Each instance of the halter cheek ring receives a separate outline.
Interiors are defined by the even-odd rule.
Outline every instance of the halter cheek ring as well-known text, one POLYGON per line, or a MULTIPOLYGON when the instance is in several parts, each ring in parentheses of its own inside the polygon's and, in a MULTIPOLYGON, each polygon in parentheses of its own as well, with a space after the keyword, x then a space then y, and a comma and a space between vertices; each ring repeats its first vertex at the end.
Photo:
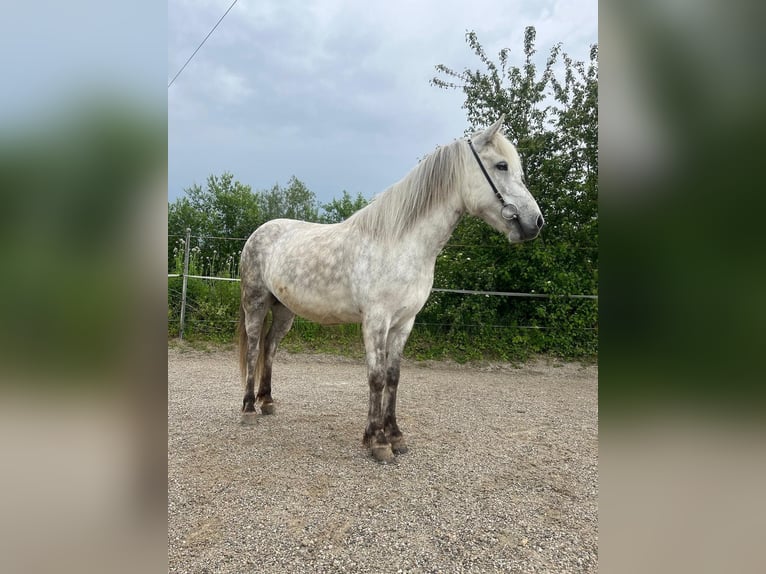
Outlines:
POLYGON ((480 168, 495 194, 502 204, 501 215, 506 221, 519 220, 519 209, 513 204, 507 203, 497 189, 482 162, 472 143, 471 139, 467 139, 469 146, 480 167, 480 168))
POLYGON ((518 210, 515 205, 511 204, 504 204, 501 210, 501 216, 506 220, 517 220, 519 217, 518 210))

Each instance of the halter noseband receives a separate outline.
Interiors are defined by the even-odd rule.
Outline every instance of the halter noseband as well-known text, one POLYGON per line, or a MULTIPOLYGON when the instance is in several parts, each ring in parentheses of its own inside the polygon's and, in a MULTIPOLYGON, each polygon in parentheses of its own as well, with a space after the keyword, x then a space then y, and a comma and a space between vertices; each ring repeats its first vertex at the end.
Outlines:
POLYGON ((480 167, 483 174, 490 185, 493 191, 502 204, 501 215, 505 220, 517 220, 519 216, 518 213, 518 208, 513 204, 506 202, 496 187, 474 147, 470 137, 467 141, 470 148, 480 167))

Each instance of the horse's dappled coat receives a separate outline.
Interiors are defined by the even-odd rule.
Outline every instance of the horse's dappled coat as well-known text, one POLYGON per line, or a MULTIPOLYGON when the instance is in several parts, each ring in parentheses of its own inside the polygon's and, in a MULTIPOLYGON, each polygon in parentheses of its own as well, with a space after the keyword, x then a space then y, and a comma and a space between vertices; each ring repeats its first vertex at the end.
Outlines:
POLYGON ((297 314, 317 323, 362 323, 370 390, 368 420, 363 439, 376 459, 385 462, 407 449, 395 415, 401 355, 415 318, 430 294, 436 258, 465 212, 479 217, 514 242, 535 238, 544 224, 540 210, 524 184, 521 163, 514 147, 501 133, 502 119, 471 138, 478 155, 474 158, 466 140, 458 140, 435 150, 408 174, 343 223, 321 224, 285 219, 272 220, 259 227, 247 240, 241 256, 240 361, 246 388, 243 404, 243 423, 255 420, 255 400, 261 400, 263 413, 272 413, 271 373, 275 350, 297 314), (512 204, 518 216, 509 221, 500 214, 504 204, 512 204), (266 316, 271 310, 272 324, 266 332, 266 316), (257 396, 254 387, 256 378, 260 382, 257 396))

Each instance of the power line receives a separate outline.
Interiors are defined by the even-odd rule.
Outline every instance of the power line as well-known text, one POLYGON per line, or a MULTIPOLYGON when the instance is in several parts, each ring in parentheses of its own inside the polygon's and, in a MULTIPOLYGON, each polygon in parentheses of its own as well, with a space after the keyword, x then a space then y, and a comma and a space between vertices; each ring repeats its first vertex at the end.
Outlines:
POLYGON ((206 41, 237 2, 237 0, 234 0, 227 10, 213 27, 207 35, 202 41, 168 84, 168 89, 182 72, 200 49, 206 41))

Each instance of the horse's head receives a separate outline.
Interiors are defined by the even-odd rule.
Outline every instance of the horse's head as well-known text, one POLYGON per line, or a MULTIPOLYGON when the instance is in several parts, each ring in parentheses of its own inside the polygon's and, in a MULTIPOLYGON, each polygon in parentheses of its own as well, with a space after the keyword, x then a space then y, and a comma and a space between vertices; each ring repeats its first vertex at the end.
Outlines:
POLYGON ((504 115, 498 121, 488 128, 473 135, 467 142, 470 156, 467 160, 468 171, 464 193, 464 202, 468 213, 481 218, 495 229, 507 236, 511 244, 535 238, 545 223, 542 214, 535 200, 525 186, 520 158, 514 146, 504 137, 502 127, 504 115))

